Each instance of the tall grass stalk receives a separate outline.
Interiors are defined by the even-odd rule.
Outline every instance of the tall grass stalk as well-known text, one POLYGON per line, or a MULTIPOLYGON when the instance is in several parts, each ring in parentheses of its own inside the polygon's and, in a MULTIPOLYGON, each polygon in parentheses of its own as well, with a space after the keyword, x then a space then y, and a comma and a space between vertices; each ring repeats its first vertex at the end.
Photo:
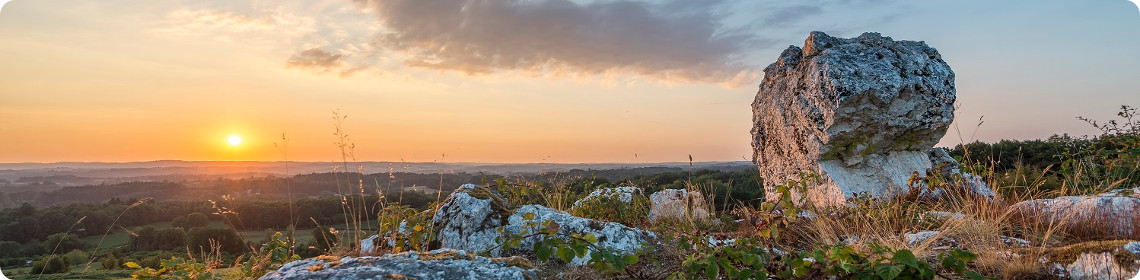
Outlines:
POLYGON ((112 223, 108 227, 104 234, 100 239, 96 247, 92 251, 92 255, 91 259, 87 262, 84 269, 84 274, 88 271, 91 265, 96 258, 96 253, 101 247, 106 238, 122 216, 129 210, 142 204, 148 201, 152 200, 152 198, 143 198, 130 205, 120 212, 112 223))
POLYGON ((45 263, 45 268, 42 268, 37 276, 37 279, 46 269, 47 264, 54 258, 59 247, 74 228, 84 220, 88 217, 87 216, 83 216, 70 226, 54 247, 49 257, 45 263))

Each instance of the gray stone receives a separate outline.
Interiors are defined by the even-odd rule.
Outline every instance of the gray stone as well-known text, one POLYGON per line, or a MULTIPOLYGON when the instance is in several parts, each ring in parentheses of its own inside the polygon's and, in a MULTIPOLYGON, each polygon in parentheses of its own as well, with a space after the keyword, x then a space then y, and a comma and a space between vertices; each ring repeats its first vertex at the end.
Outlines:
POLYGON ((634 195, 642 195, 642 189, 637 187, 627 186, 625 187, 603 188, 594 190, 586 196, 578 200, 573 204, 571 209, 577 208, 582 204, 591 201, 603 199, 617 199, 622 202, 627 203, 632 203, 634 195))
POLYGON ((1027 220, 1045 224, 1059 225, 1084 232, 1098 232, 1105 235, 1120 238, 1140 238, 1140 204, 1140 188, 1116 190, 1093 196, 1064 196, 1051 199, 1042 199, 1023 201, 1010 206, 1010 211, 1027 220))
POLYGON ((1112 254, 1107 252, 1102 253, 1083 253, 1072 263, 1065 266, 1066 273, 1069 279, 1076 280, 1105 280, 1128 279, 1136 274, 1117 264, 1112 254))
POLYGON ((831 37, 821 32, 812 32, 802 49, 793 45, 782 52, 778 60, 765 69, 765 76, 753 105, 753 160, 758 166, 770 199, 777 195, 773 188, 788 181, 800 180, 802 174, 813 173, 821 175, 822 180, 808 189, 807 199, 818 205, 839 205, 854 194, 863 193, 877 197, 905 191, 914 173, 924 177, 933 166, 929 151, 944 135, 953 118, 955 96, 954 73, 935 49, 922 42, 893 40, 875 33, 865 33, 859 37, 847 39, 831 37))
POLYGON ((1131 253, 1135 255, 1140 256, 1140 242, 1131 242, 1123 246, 1124 249, 1131 253))
MULTIPOLYGON (((599 241, 594 245, 625 255, 631 255, 639 252, 656 241, 656 235, 651 232, 613 222, 606 222, 573 216, 565 212, 555 210, 539 205, 523 205, 509 219, 508 224, 504 227, 504 231, 517 234, 538 232, 546 221, 551 221, 558 225, 557 238, 566 239, 566 236, 575 235, 594 235, 599 241), (533 213, 533 219, 525 219, 533 213)), ((520 249, 529 250, 540 238, 529 238, 523 240, 520 249)), ((585 258, 580 257, 572 260, 570 266, 582 266, 588 263, 590 254, 588 252, 585 258)))
POLYGON ((361 255, 368 255, 373 253, 376 248, 376 244, 378 244, 379 235, 373 235, 365 239, 361 240, 360 251, 361 255))
POLYGON ((476 252, 482 252, 496 245, 494 241, 499 235, 497 228, 505 225, 508 217, 513 213, 506 201, 486 188, 477 186, 473 184, 465 184, 456 189, 445 201, 433 217, 433 225, 436 230, 436 238, 442 248, 452 248, 476 252))
POLYGON ((264 280, 293 279, 410 279, 536 279, 536 272, 528 261, 518 257, 506 258, 488 258, 472 255, 460 250, 440 249, 424 253, 409 252, 393 255, 389 254, 381 257, 367 257, 332 259, 313 258, 296 261, 286 264, 276 271, 271 272, 260 278, 264 280))
POLYGON ((699 192, 690 192, 685 189, 664 189, 650 195, 650 206, 649 219, 652 223, 662 219, 677 219, 681 220, 696 219, 700 220, 709 218, 709 213, 707 205, 701 193, 699 192))
MULTIPOLYGON (((474 252, 487 252, 494 256, 501 255, 502 249, 496 239, 502 237, 502 233, 510 233, 520 235, 536 233, 547 220, 559 225, 555 238, 565 238, 572 234, 591 234, 598 238, 596 246, 626 254, 634 254, 656 240, 656 236, 651 232, 611 222, 605 222, 573 216, 565 212, 555 210, 539 205, 525 205, 516 209, 510 208, 506 201, 496 194, 483 187, 467 184, 459 188, 447 199, 433 218, 437 240, 443 248, 450 248, 474 252), (525 219, 532 215, 531 219, 525 219)), ((519 250, 530 250, 539 237, 533 237, 523 240, 519 250)), ((569 264, 575 266, 585 265, 589 259, 577 258, 569 264)))

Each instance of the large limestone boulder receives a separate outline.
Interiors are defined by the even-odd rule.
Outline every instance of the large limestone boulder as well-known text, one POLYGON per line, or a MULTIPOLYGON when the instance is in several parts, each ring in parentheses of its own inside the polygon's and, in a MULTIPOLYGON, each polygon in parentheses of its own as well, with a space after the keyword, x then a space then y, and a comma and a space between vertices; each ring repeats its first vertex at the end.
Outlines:
POLYGON ((520 257, 502 258, 487 258, 473 255, 463 251, 450 249, 441 249, 428 252, 409 252, 393 255, 389 254, 381 257, 347 257, 338 259, 334 257, 320 257, 296 261, 286 264, 278 270, 269 273, 260 278, 264 280, 355 279, 507 279, 537 279, 536 271, 530 262, 520 257))
POLYGON ((1136 188, 1115 190, 1093 196, 1064 196, 1051 199, 1042 199, 1023 201, 1009 207, 1013 214, 1025 221, 1057 226, 1072 233, 1086 236, 1091 235, 1109 237, 1140 239, 1140 187, 1136 188))
POLYGON ((929 151, 944 135, 952 120, 955 98, 954 73, 937 51, 923 42, 894 40, 876 33, 865 33, 858 37, 848 39, 832 37, 822 32, 812 32, 802 47, 791 46, 784 50, 776 62, 768 66, 753 105, 753 160, 757 164, 769 195, 775 195, 774 186, 801 179, 801 174, 816 173, 823 179, 807 191, 808 199, 818 205, 838 205, 853 194, 864 193, 875 197, 905 191, 914 172, 924 177, 933 166, 929 151))
MULTIPOLYGON (((554 238, 565 238, 574 234, 584 235, 591 234, 597 238, 596 246, 624 254, 633 254, 641 250, 656 240, 656 236, 651 232, 612 222, 606 222, 574 216, 564 212, 537 205, 526 205, 516 208, 511 208, 507 201, 497 194, 484 187, 468 184, 460 187, 447 199, 433 218, 437 240, 443 248, 450 248, 474 252, 488 252, 493 256, 499 256, 503 253, 496 239, 506 234, 524 235, 538 232, 539 228, 549 225, 547 221, 557 225, 557 233, 554 238)), ((541 237, 537 236, 522 240, 519 250, 530 250, 541 237)), ((576 258, 569 265, 578 266, 587 264, 588 258, 576 258)))

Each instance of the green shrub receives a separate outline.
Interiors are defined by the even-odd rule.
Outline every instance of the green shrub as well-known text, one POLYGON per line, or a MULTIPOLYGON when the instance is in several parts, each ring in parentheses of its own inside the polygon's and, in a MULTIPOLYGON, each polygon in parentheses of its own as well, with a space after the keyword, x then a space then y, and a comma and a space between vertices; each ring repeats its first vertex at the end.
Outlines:
POLYGON ((64 259, 57 256, 49 256, 48 258, 39 260, 33 263, 31 273, 34 274, 43 274, 64 273, 70 271, 70 264, 64 259))
MULTIPOLYGON (((631 194, 629 202, 622 201, 619 193, 615 192, 605 193, 579 201, 569 211, 572 215, 604 221, 615 222, 634 227, 646 224, 649 211, 649 200, 638 188, 637 191, 631 194)), ((614 190, 613 188, 599 189, 600 190, 614 190)))

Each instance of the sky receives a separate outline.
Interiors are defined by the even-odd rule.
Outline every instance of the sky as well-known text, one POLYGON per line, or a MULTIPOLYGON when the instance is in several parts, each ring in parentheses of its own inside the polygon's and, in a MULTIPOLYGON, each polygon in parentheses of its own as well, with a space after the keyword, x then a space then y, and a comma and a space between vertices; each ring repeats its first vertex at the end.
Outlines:
POLYGON ((0 8, 0 162, 199 160, 337 161, 345 154, 361 161, 454 162, 654 162, 750 160, 751 105, 766 67, 789 45, 800 45, 812 30, 849 38, 871 30, 898 40, 924 41, 938 50, 956 73, 958 105, 956 124, 939 145, 948 146, 972 140, 1035 139, 1061 133, 1087 135, 1097 131, 1075 117, 1110 120, 1122 105, 1140 105, 1140 8, 1125 0, 1070 1, 734 0, 587 1, 580 0, 12 0, 0 8), (227 143, 234 134, 243 140, 236 146, 227 143), (337 142, 348 144, 343 154, 337 142))

